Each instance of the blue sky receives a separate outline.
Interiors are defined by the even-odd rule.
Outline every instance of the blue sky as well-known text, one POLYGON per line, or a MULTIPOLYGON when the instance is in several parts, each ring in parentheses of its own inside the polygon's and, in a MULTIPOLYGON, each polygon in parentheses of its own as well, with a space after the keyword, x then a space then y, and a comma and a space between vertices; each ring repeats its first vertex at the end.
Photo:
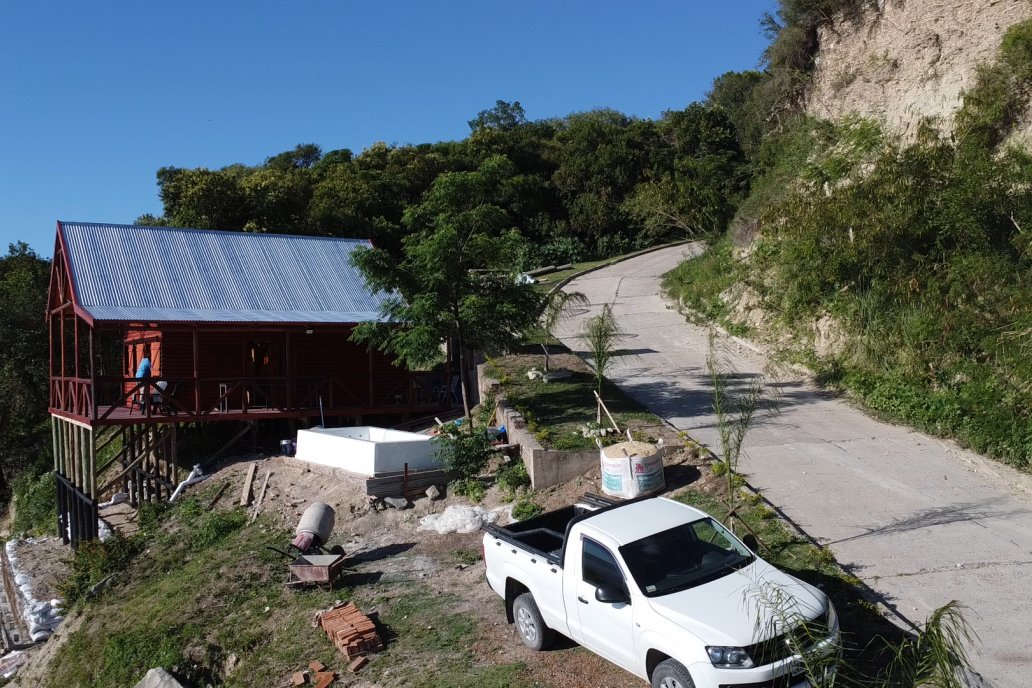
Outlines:
POLYGON ((326 151, 346 147, 358 152, 377 140, 401 144, 464 138, 468 120, 498 99, 519 100, 532 120, 602 107, 650 118, 702 98, 715 75, 755 67, 766 42, 759 30, 759 17, 776 6, 775 0, 609 2, 605 0, 498 2, 322 2, 291 3, 182 0, 174 3, 3 2, 0 11, 0 255, 11 241, 26 240, 40 255, 51 256, 55 220, 131 223, 141 213, 161 214, 154 173, 162 166, 218 168, 233 163, 256 164, 299 143, 316 142, 326 151))

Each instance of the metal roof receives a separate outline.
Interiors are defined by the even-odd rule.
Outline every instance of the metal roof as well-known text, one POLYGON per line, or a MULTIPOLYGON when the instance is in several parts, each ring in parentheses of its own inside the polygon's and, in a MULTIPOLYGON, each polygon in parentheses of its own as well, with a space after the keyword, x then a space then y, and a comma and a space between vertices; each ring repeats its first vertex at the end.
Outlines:
POLYGON ((60 222, 57 227, 63 238, 78 304, 98 321, 168 321, 312 323, 353 323, 380 319, 380 306, 386 295, 371 293, 349 256, 356 247, 370 245, 364 240, 124 225, 60 222))

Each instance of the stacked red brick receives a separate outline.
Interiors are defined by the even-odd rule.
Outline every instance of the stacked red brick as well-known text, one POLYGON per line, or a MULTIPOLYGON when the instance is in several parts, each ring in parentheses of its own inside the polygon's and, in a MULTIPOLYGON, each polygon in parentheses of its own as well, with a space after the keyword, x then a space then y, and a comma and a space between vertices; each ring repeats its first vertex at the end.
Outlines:
POLYGON ((376 632, 375 626, 368 616, 363 614, 353 602, 338 605, 327 611, 321 613, 319 620, 320 627, 324 630, 331 641, 349 659, 363 656, 370 652, 380 651, 383 647, 382 641, 376 632))

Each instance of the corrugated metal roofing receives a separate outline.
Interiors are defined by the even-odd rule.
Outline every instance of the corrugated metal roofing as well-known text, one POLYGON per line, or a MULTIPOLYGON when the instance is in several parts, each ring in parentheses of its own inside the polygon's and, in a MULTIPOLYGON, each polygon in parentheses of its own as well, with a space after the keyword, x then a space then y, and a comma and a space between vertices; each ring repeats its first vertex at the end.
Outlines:
POLYGON ((158 321, 350 323, 380 319, 379 311, 384 295, 371 293, 349 256, 356 247, 370 245, 364 240, 139 226, 60 222, 78 302, 97 321, 158 321))

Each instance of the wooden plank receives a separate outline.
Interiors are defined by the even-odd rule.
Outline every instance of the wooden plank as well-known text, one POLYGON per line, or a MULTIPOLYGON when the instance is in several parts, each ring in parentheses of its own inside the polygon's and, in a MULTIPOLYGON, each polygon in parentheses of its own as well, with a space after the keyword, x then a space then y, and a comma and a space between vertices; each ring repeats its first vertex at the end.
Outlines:
POLYGON ((268 485, 271 474, 271 470, 267 470, 265 474, 263 483, 250 520, 253 523, 256 519, 261 508, 262 504, 268 485))
POLYGON ((253 481, 257 466, 257 462, 252 462, 249 466, 239 504, 242 506, 247 506, 250 502, 252 486, 253 481))

